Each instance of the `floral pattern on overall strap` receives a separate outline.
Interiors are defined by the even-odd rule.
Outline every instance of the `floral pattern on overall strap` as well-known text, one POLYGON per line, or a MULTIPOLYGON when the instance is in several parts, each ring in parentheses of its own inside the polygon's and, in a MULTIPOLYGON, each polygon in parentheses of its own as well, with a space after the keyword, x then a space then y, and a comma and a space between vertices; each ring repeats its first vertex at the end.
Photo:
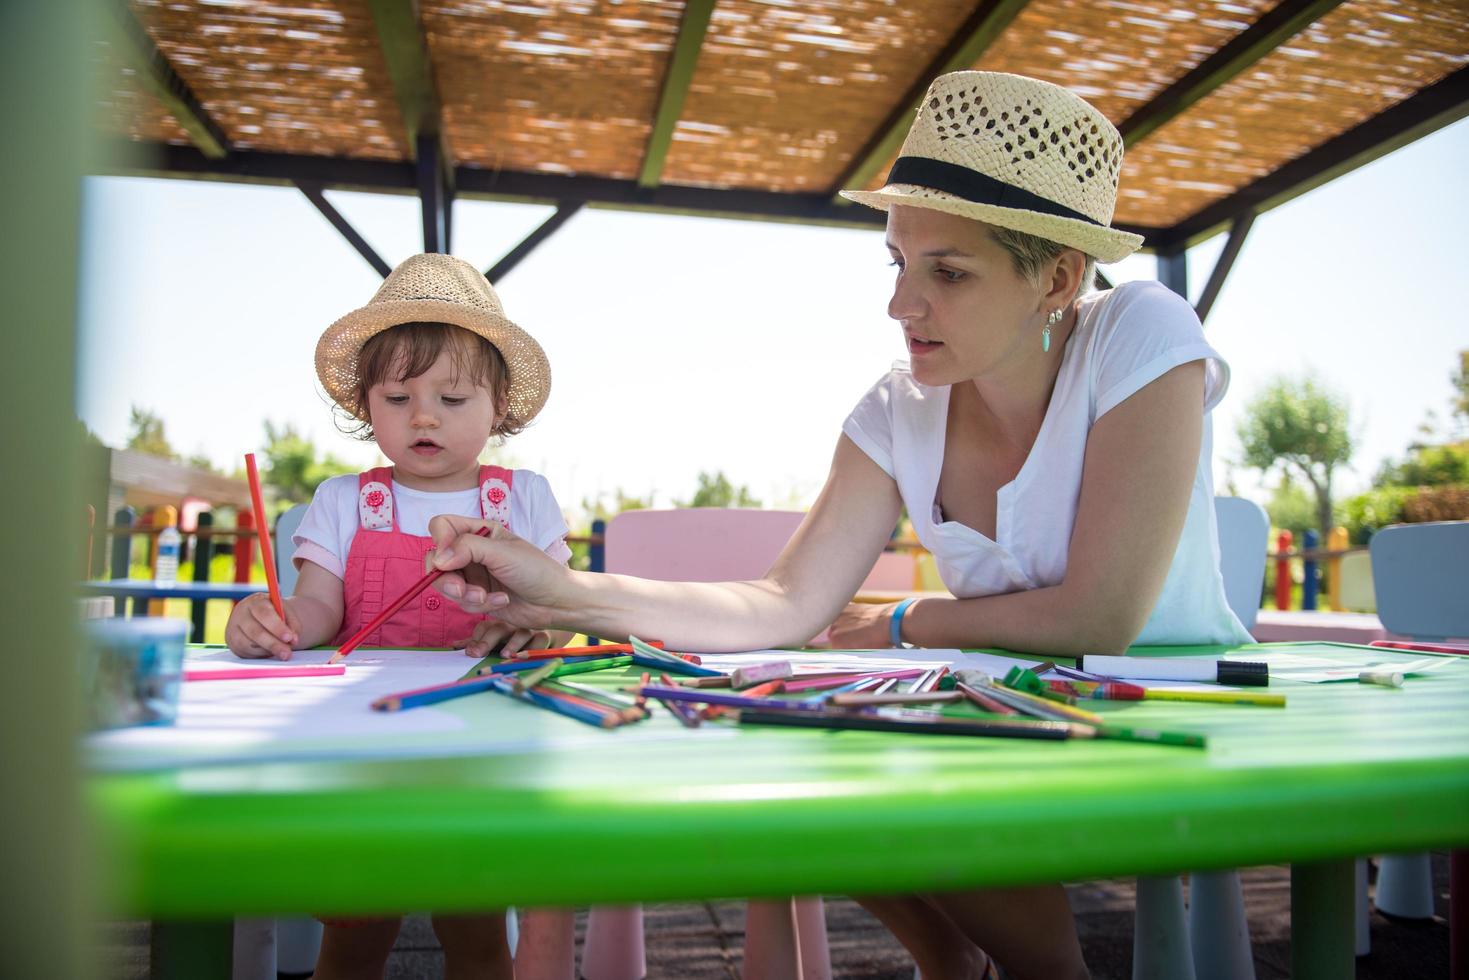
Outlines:
POLYGON ((359 490, 359 514, 361 527, 366 530, 390 529, 393 525, 393 502, 390 487, 379 481, 368 481, 359 490))
POLYGON ((481 486, 481 500, 482 512, 486 520, 497 521, 508 529, 510 513, 510 487, 506 482, 498 478, 491 478, 484 481, 481 486))

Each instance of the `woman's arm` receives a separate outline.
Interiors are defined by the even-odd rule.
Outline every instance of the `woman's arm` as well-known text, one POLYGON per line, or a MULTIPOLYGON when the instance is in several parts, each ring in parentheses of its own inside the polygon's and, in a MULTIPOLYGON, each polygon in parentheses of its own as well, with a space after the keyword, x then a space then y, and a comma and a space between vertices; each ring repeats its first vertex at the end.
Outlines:
POLYGON ((495 527, 488 539, 471 534, 482 522, 446 517, 436 518, 430 528, 438 546, 437 567, 454 570, 483 566, 493 578, 493 584, 457 573, 444 575, 435 586, 469 611, 488 612, 516 625, 539 629, 560 627, 618 639, 632 633, 658 639, 680 648, 713 652, 751 649, 805 642, 825 627, 859 587, 896 524, 900 503, 895 482, 845 436, 841 436, 826 484, 816 502, 768 574, 758 581, 715 583, 658 582, 629 576, 568 571, 526 543, 495 527))
MULTIPOLYGON (((924 599, 913 605, 901 620, 904 640, 929 647, 993 646, 1014 650, 1058 653, 1121 653, 1139 635, 1161 592, 1185 522, 1202 440, 1204 364, 1197 361, 1178 366, 1136 392, 1097 421, 1088 437, 1078 508, 1063 582, 1053 587, 966 600, 924 599)), ((886 645, 887 615, 866 630, 886 645)), ((834 629, 833 642, 849 642, 854 631, 834 629)))

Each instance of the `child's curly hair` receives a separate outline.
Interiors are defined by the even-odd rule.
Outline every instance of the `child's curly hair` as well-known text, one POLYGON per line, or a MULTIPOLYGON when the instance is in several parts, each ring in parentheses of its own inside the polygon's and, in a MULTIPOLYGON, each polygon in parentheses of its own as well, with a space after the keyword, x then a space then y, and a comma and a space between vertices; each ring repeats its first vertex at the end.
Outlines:
MULTIPOLYGON (((466 374, 476 386, 487 388, 495 402, 497 414, 503 416, 510 380, 507 365, 499 350, 489 341, 469 330, 443 322, 408 322, 385 330, 366 340, 359 354, 357 375, 358 381, 351 405, 342 406, 349 414, 342 430, 355 437, 369 442, 375 438, 368 409, 368 390, 390 378, 400 382, 425 374, 446 350, 451 354, 455 380, 466 374)), ((502 418, 492 434, 503 437, 518 434, 524 425, 502 418)))

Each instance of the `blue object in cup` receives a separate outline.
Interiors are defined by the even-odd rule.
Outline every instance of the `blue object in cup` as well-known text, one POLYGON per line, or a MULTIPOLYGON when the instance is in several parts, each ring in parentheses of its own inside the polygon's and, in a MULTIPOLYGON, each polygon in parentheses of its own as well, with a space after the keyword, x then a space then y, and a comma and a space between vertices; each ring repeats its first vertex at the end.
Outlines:
POLYGON ((176 721, 185 643, 190 627, 186 621, 153 617, 94 619, 85 624, 87 643, 81 667, 88 726, 91 730, 142 725, 168 725, 176 721))

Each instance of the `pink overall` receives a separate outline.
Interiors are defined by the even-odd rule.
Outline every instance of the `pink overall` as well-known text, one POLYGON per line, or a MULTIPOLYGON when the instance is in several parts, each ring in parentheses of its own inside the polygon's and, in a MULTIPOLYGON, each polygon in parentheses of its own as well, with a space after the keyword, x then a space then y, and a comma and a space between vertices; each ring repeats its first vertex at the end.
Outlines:
MULTIPOLYGON (((339 646, 424 575, 424 557, 434 547, 431 537, 405 534, 400 530, 392 495, 392 468, 381 467, 359 474, 359 529, 353 537, 345 563, 344 586, 345 607, 342 627, 334 643, 339 646)), ((489 616, 468 613, 430 587, 365 639, 364 645, 394 648, 451 648, 472 635, 474 627, 489 616)), ((481 515, 509 527, 512 470, 487 465, 479 467, 481 515)))

